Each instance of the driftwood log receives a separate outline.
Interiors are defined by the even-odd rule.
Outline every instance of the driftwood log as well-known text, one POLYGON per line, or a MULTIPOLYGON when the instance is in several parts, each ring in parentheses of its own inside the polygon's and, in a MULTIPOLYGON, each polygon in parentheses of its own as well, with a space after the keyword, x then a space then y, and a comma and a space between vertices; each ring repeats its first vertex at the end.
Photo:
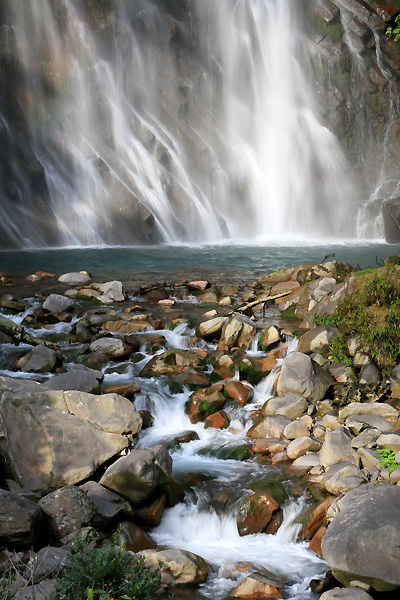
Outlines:
POLYGON ((28 333, 22 325, 15 324, 12 320, 6 318, 0 315, 0 331, 6 334, 13 339, 15 344, 18 345, 22 342, 33 346, 43 345, 53 350, 58 350, 57 346, 40 338, 35 337, 28 333))

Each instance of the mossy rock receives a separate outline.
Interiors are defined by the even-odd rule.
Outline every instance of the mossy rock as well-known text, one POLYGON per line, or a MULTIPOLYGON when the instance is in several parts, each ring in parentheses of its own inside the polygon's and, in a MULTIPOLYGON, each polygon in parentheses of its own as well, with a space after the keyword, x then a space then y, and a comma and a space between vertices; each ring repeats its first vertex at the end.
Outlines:
POLYGON ((288 494, 283 484, 279 481, 278 481, 265 478, 252 483, 249 487, 252 490, 259 493, 267 494, 273 498, 278 504, 280 507, 288 498, 288 494))
POLYGON ((207 446, 200 450, 199 454, 203 456, 209 456, 224 460, 231 460, 244 461, 253 458, 254 455, 252 450, 249 446, 243 445, 238 446, 223 446, 219 447, 207 446))

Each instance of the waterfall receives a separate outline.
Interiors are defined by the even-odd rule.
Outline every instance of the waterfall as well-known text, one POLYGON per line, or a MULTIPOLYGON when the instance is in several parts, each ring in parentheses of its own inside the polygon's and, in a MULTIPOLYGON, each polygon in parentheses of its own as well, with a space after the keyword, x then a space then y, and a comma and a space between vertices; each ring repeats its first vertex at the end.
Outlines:
POLYGON ((25 247, 111 245, 153 242, 180 243, 212 243, 225 239, 243 243, 291 239, 342 238, 355 236, 357 192, 336 137, 323 123, 313 92, 308 41, 302 27, 303 3, 296 0, 187 0, 172 10, 173 2, 112 0, 103 4, 73 0, 6 0, 4 26, 15 56, 10 82, 17 107, 10 118, 10 108, 0 103, 0 134, 6 142, 9 166, 0 173, 0 231, 4 246, 25 247), (12 124, 17 122, 25 140, 18 138, 12 124))

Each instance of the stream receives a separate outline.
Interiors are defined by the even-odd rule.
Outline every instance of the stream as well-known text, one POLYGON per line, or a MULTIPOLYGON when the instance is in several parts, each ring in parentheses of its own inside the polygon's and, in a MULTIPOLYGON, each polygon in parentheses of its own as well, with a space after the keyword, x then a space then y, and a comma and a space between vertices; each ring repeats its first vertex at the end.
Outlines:
MULTIPOLYGON (((140 371, 154 355, 149 353, 150 348, 145 344, 140 349, 143 359, 136 363, 128 361, 110 363, 104 366, 104 385, 137 381, 142 389, 135 397, 136 410, 149 410, 153 418, 152 426, 140 432, 137 447, 146 448, 159 443, 165 443, 173 459, 173 475, 186 491, 183 501, 164 512, 160 525, 149 533, 160 546, 187 550, 203 557, 211 566, 208 582, 187 596, 185 591, 174 593, 174 598, 224 600, 243 577, 255 571, 284 586, 283 598, 294 600, 308 600, 319 597, 308 590, 310 580, 323 575, 327 568, 326 563, 307 549, 308 542, 296 543, 300 525, 294 522, 308 501, 304 482, 284 468, 260 463, 254 458, 236 461, 234 449, 238 447, 251 448, 251 441, 245 436, 252 423, 251 414, 273 395, 273 382, 280 367, 281 359, 268 376, 253 388, 253 399, 244 406, 231 402, 225 409, 230 419, 229 429, 205 428, 203 422, 192 424, 184 409, 191 392, 186 386, 178 393, 172 393, 165 377, 139 378, 140 371), (289 497, 283 508, 283 522, 275 535, 262 533, 240 536, 236 522, 241 500, 248 494, 251 482, 265 478, 282 481, 289 497), (174 440, 178 437, 189 432, 193 439, 184 444, 174 440)), ((145 333, 156 336, 163 335, 167 343, 155 353, 158 354, 169 348, 215 350, 215 346, 194 337, 194 331, 184 323, 172 330, 155 330, 145 333)), ((2 344, 0 348, 0 374, 44 381, 51 375, 12 371, 16 358, 28 351, 31 347, 22 345, 17 348, 10 344, 2 344)), ((31 334, 49 338, 62 333, 66 338, 75 323, 75 318, 70 322, 29 329, 31 334)), ((31 308, 16 316, 4 315, 19 323, 38 305, 36 299, 31 298, 31 308)), ((76 351, 77 345, 65 342, 60 345, 63 356, 76 351)), ((287 337, 285 345, 288 353, 297 349, 297 338, 287 337)), ((257 347, 257 336, 248 352, 253 355, 265 356, 257 347)))

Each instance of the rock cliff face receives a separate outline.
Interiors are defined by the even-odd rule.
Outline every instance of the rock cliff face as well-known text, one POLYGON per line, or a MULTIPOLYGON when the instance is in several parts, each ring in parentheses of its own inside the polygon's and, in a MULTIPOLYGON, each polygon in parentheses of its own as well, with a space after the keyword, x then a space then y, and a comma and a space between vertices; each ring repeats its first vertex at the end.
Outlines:
MULTIPOLYGON (((141 0, 127 10, 124 23, 131 27, 130 35, 149 59, 157 53, 158 68, 155 87, 139 98, 140 109, 146 109, 156 97, 158 107, 151 106, 152 115, 176 136, 168 149, 162 136, 156 139, 150 130, 141 130, 137 112, 132 110, 131 120, 139 134, 138 143, 154 159, 153 172, 146 175, 149 188, 155 196, 168 198, 168 215, 150 209, 142 188, 133 177, 129 182, 120 164, 114 164, 111 155, 113 143, 111 129, 119 115, 110 112, 94 82, 103 59, 111 64, 117 38, 122 46, 128 44, 126 33, 116 29, 113 0, 85 0, 73 16, 75 31, 79 22, 93 33, 99 61, 95 68, 87 67, 85 85, 93 85, 93 99, 78 123, 64 101, 66 85, 74 82, 70 50, 71 17, 63 0, 51 3, 52 20, 55 28, 49 43, 30 47, 29 51, 35 58, 29 70, 24 63, 24 51, 17 39, 13 19, 12 0, 3 0, 0 8, 0 247, 46 246, 78 242, 82 239, 76 187, 80 194, 90 198, 85 208, 85 219, 90 216, 87 227, 95 232, 85 237, 87 243, 124 243, 157 241, 163 237, 164 219, 172 221, 168 226, 177 234, 193 216, 187 186, 176 185, 175 138, 181 143, 194 189, 212 169, 212 161, 222 153, 221 140, 215 133, 218 122, 204 120, 204 103, 218 108, 219 61, 212 62, 200 40, 215 38, 217 26, 212 18, 206 19, 197 0, 141 0), (103 126, 103 156, 87 148, 86 128, 94 124, 103 126), (81 131, 83 140, 74 140, 74 155, 64 147, 62 120, 81 131), (59 157, 60 179, 46 161, 46 155, 59 157), (46 137, 36 131, 51 122, 56 125, 46 137), (61 209, 52 199, 56 193, 62 198, 61 209), (67 218, 72 209, 76 211, 75 223, 67 218), (215 82, 210 94, 206 82, 211 79, 215 82), (207 142, 197 132, 205 129, 207 142), (95 190, 108 189, 104 197, 95 190), (42 99, 36 107, 38 93, 42 99)), ((385 36, 385 30, 400 10, 400 1, 369 0, 303 0, 304 28, 308 36, 315 93, 319 102, 319 117, 339 139, 359 185, 360 203, 366 205, 358 214, 357 234, 362 237, 378 237, 383 231, 382 205, 385 201, 386 230, 389 241, 400 241, 399 217, 395 201, 400 194, 400 93, 400 46, 385 36)), ((132 99, 139 75, 128 62, 119 77, 127 78, 132 99)), ((216 207, 214 227, 218 235, 228 235, 228 230, 216 207)), ((205 186, 202 192, 206 197, 210 191, 205 186)), ((44 26, 37 12, 39 27, 44 26)), ((80 102, 77 88, 75 102, 80 102)), ((48 4, 43 0, 38 7, 48 4)))
MULTIPOLYGON (((400 79, 400 45, 384 36, 386 29, 400 10, 400 2, 344 0, 315 0, 307 4, 306 30, 315 45, 313 65, 317 93, 323 110, 323 117, 328 127, 335 132, 342 144, 350 162, 358 173, 363 197, 370 199, 360 216, 359 231, 360 236, 374 236, 381 232, 381 212, 383 200, 394 199, 399 195, 400 155, 399 141, 400 137, 399 103, 400 79)), ((386 231, 390 241, 397 241, 394 234, 389 232, 387 224, 386 231)))

